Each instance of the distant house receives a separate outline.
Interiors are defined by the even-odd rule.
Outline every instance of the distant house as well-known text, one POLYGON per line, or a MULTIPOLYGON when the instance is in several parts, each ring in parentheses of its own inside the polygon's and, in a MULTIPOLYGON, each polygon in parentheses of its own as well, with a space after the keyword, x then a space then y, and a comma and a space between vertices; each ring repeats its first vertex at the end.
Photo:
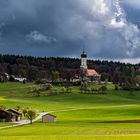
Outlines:
POLYGON ((26 78, 21 77, 23 78, 20 77, 15 77, 15 81, 22 82, 26 81, 28 79, 26 78))
POLYGON ((100 75, 95 71, 97 70, 91 69, 87 69, 86 71, 86 75, 90 80, 91 81, 99 81, 101 77, 101 75, 100 75))
POLYGON ((12 81, 22 82, 27 81, 27 78, 23 77, 17 77, 13 75, 10 75, 10 76, 9 80, 12 81))
POLYGON ((17 111, 13 109, 11 109, 7 110, 7 111, 15 115, 14 121, 20 121, 22 118, 22 113, 17 111))
POLYGON ((10 122, 12 117, 12 113, 9 112, 4 110, 0 110, 0 122, 10 122))
POLYGON ((53 122, 56 122, 56 118, 57 120, 56 116, 55 116, 51 114, 44 114, 46 115, 42 116, 42 122, 51 122, 49 123, 53 122))
POLYGON ((21 120, 22 114, 21 113, 16 111, 12 109, 8 109, 10 110, 0 110, 0 122, 15 122, 21 120))

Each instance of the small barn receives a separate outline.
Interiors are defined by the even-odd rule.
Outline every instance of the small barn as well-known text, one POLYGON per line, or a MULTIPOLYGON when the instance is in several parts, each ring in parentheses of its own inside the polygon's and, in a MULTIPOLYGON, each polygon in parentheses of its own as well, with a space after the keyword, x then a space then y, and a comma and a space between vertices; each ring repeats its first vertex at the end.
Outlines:
POLYGON ((46 115, 42 116, 42 122, 46 122, 51 123, 52 122, 56 122, 57 120, 56 116, 55 116, 51 114, 44 114, 46 115))
POLYGON ((7 111, 11 113, 12 113, 13 116, 12 121, 20 121, 22 118, 22 113, 19 112, 13 109, 8 109, 7 111))

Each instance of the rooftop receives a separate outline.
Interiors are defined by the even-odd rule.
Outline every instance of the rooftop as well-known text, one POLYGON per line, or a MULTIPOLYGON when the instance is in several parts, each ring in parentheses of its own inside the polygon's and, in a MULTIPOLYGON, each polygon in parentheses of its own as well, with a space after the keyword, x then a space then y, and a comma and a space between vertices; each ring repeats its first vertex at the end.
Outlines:
POLYGON ((91 69, 87 69, 87 75, 90 76, 98 75, 99 74, 95 71, 97 70, 91 69))

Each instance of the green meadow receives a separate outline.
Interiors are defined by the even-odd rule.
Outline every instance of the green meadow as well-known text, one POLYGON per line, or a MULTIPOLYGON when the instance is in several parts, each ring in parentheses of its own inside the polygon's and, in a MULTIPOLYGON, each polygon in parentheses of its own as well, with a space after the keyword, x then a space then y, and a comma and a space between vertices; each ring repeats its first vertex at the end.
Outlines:
MULTIPOLYGON (((0 105, 4 105, 8 108, 13 108, 18 105, 19 105, 23 108, 29 107, 37 110, 41 112, 44 111, 53 111, 52 115, 53 114, 57 116, 57 123, 42 123, 41 120, 30 125, 0 130, 0 140, 38 140, 36 139, 45 140, 106 140, 131 140, 140 139, 140 123, 128 123, 130 122, 122 123, 114 122, 112 121, 131 120, 140 120, 140 92, 136 92, 132 93, 128 91, 115 91, 113 85, 108 85, 108 90, 106 94, 99 95, 97 94, 89 95, 91 94, 80 94, 78 91, 78 87, 73 87, 72 93, 68 94, 61 94, 45 96, 37 97, 33 96, 30 91, 31 87, 36 86, 31 84, 9 83, 0 83, 0 105)), ((6 123, 0 123, 0 127, 2 126, 11 125, 6 123)), ((96 87, 99 85, 91 85, 96 87)), ((56 87, 58 91, 60 87, 56 87)))

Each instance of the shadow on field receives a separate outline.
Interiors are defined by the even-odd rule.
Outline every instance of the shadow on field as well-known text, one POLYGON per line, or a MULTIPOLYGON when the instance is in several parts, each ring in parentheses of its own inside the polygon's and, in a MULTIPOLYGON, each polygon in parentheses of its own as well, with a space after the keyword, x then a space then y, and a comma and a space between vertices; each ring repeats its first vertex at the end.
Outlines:
POLYGON ((140 123, 140 120, 116 120, 112 121, 108 121, 98 122, 99 123, 140 123))

